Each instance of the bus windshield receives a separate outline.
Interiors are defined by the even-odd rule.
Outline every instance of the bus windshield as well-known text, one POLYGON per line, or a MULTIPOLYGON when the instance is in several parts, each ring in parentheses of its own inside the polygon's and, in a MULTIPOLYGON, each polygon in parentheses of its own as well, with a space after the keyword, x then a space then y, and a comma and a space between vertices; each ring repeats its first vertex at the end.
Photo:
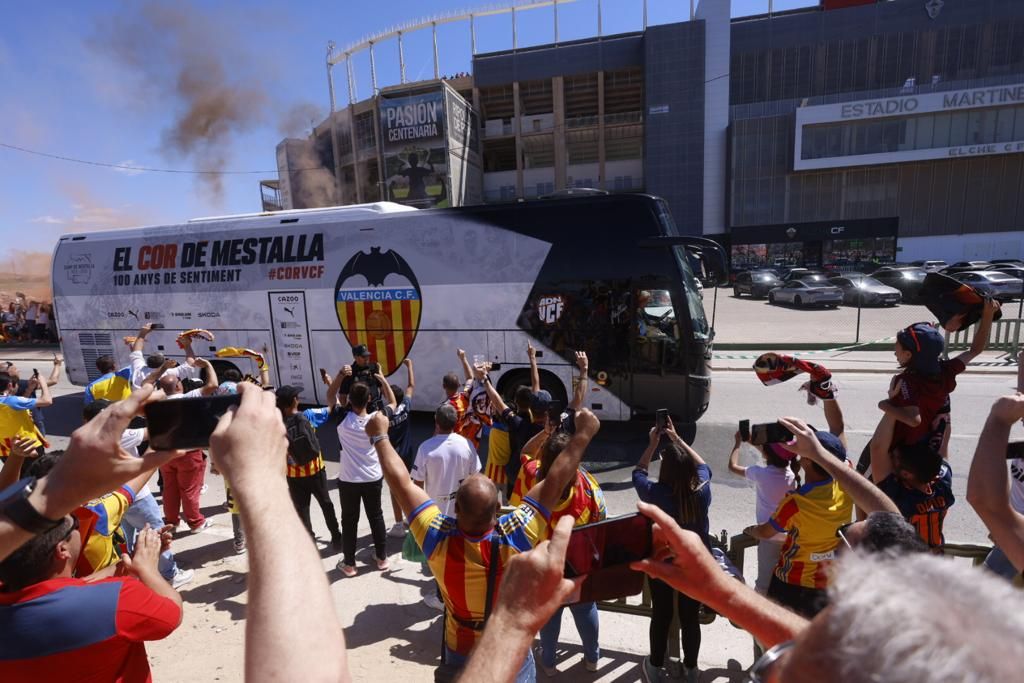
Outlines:
POLYGON ((707 321, 701 296, 695 276, 689 264, 688 254, 684 246, 674 246, 673 248, 681 274, 684 295, 692 324, 694 338, 701 341, 708 341, 710 337, 710 327, 707 321))

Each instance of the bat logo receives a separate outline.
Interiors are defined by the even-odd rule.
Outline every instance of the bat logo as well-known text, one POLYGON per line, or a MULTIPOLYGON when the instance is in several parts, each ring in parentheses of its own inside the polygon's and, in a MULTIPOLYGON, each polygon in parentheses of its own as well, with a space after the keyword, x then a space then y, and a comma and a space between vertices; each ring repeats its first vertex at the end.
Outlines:
POLYGON ((336 311, 340 325, 350 345, 366 344, 387 376, 400 366, 412 347, 421 320, 421 291, 417 278, 409 265, 401 255, 390 249, 382 253, 380 247, 371 247, 369 253, 361 251, 350 258, 339 274, 335 289, 336 311))

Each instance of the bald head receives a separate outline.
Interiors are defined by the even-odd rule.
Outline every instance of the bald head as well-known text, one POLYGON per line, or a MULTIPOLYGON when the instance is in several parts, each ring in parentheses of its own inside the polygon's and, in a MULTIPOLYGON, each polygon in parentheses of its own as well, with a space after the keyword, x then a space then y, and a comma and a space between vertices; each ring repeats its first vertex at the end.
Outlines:
POLYGON ((157 384, 159 388, 163 390, 168 395, 173 395, 181 392, 182 390, 180 381, 176 376, 165 374, 158 379, 157 384))
POLYGON ((500 506, 498 492, 493 482, 485 476, 480 474, 473 474, 462 482, 456 494, 456 514, 459 527, 466 533, 472 535, 480 535, 485 533, 493 527, 500 506))

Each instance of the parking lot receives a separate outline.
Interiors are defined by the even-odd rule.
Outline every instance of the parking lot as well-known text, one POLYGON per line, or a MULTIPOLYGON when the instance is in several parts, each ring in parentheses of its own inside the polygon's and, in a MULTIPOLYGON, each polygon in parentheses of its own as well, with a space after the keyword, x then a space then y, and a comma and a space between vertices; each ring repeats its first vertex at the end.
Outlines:
MULTIPOLYGON (((859 335, 858 330, 858 310, 856 306, 843 305, 836 309, 824 308, 798 308, 786 305, 771 305, 764 299, 752 299, 746 295, 738 299, 733 296, 732 287, 722 287, 715 289, 706 289, 703 296, 705 311, 710 321, 714 314, 715 344, 762 343, 772 345, 792 343, 812 343, 843 344, 862 343, 894 336, 899 329, 917 321, 934 321, 935 317, 924 306, 903 304, 891 308, 865 307, 860 310, 859 335)), ((1021 301, 1003 303, 1005 318, 1020 317, 1021 301)))

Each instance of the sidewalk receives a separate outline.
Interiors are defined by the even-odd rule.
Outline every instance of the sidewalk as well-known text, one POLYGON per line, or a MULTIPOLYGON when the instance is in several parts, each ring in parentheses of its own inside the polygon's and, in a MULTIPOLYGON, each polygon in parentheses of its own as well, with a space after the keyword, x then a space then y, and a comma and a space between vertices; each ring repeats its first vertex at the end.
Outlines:
MULTIPOLYGON (((716 371, 749 371, 755 359, 764 352, 771 351, 790 355, 824 364, 834 373, 869 373, 896 374, 898 370, 892 351, 866 351, 862 350, 838 351, 792 351, 780 348, 772 348, 760 351, 754 350, 713 352, 712 368, 716 371)), ((998 375, 1017 375, 1017 362, 1000 352, 986 351, 968 365, 971 373, 998 375)))

